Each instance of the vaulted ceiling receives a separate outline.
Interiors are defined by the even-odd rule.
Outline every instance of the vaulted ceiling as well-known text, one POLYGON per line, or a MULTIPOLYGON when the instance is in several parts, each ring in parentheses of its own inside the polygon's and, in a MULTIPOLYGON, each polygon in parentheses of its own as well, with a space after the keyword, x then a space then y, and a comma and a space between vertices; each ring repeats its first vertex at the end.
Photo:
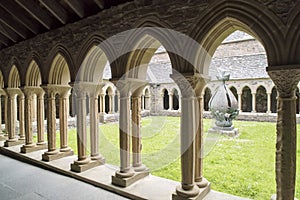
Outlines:
POLYGON ((111 7, 127 2, 128 0, 0 0, 0 49, 6 48, 19 42, 28 39, 37 35, 79 20, 95 14, 111 7))

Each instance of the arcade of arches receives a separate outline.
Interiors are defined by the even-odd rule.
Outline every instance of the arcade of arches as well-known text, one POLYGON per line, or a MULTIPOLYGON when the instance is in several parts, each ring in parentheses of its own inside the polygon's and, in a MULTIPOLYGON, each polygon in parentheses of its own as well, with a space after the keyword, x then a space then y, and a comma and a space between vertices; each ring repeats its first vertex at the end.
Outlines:
POLYGON ((266 51, 268 62, 267 72, 274 83, 273 87, 253 86, 244 85, 239 88, 230 88, 240 100, 240 109, 244 112, 277 112, 277 141, 274 145, 276 149, 276 188, 278 200, 293 200, 295 191, 296 157, 296 90, 300 77, 300 2, 292 0, 276 1, 213 0, 209 1, 143 1, 138 0, 127 2, 78 21, 43 33, 0 50, 0 74, 1 100, 4 116, 6 132, 0 136, 5 139, 5 148, 20 145, 22 154, 47 148, 40 157, 45 162, 59 159, 63 157, 73 155, 73 151, 68 144, 68 114, 76 115, 78 157, 70 164, 71 170, 79 173, 105 163, 98 145, 100 139, 98 132, 99 113, 119 111, 120 168, 112 176, 111 182, 115 185, 126 187, 148 175, 150 171, 143 164, 141 154, 141 109, 147 109, 149 105, 149 90, 145 89, 147 65, 159 46, 163 45, 167 51, 172 65, 173 73, 171 77, 178 86, 178 90, 165 90, 160 94, 163 98, 165 109, 181 109, 181 127, 180 131, 181 155, 181 184, 169 195, 174 199, 201 199, 209 192, 210 182, 203 177, 203 160, 201 154, 203 145, 203 100, 205 109, 210 90, 203 91, 206 86, 210 59, 216 49, 227 36, 238 29, 248 33, 261 42, 266 51), (115 86, 110 86, 102 79, 106 62, 110 62, 111 74, 110 82, 115 86), (197 42, 198 46, 188 42, 183 44, 183 35, 178 36, 166 30, 178 31, 197 42), (34 117, 37 122, 37 142, 34 142, 32 126, 34 117), (56 138, 56 124, 57 116, 59 121, 60 138, 56 138), (86 120, 88 114, 90 122, 89 132, 87 131, 86 120), (138 27, 127 35, 121 33, 138 27), (17 133, 16 124, 19 120, 19 130, 17 133), (276 110, 275 96, 277 96, 277 111, 276 110), (44 131, 44 121, 48 127, 44 131), (57 139, 60 145, 56 146, 57 139))

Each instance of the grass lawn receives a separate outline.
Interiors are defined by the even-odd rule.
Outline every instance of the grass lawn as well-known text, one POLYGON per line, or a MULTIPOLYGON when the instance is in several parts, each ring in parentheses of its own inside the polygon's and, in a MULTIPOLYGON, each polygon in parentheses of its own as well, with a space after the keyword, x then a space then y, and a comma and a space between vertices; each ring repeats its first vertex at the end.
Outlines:
MULTIPOLYGON (((241 134, 238 138, 234 139, 221 136, 214 138, 209 138, 216 142, 205 142, 204 175, 212 184, 212 189, 223 192, 257 200, 262 200, 269 199, 271 194, 275 193, 275 142, 276 136, 275 123, 253 122, 235 121, 234 124, 241 134)), ((142 133, 143 137, 142 144, 142 155, 143 163, 147 165, 151 170, 152 174, 174 180, 180 181, 180 162, 179 141, 180 117, 148 117, 142 119, 142 133)), ((106 124, 100 126, 100 151, 105 156, 107 163, 119 165, 119 142, 118 123, 114 124, 106 124)), ((76 151, 76 130, 71 130, 69 136, 69 145, 76 151)), ((300 199, 300 174, 298 170, 297 175, 296 197, 300 199)), ((300 136, 298 139, 297 170, 300 169, 300 136)), ((206 132, 212 125, 212 120, 204 120, 204 131, 206 132)), ((300 126, 298 126, 298 136, 300 131, 300 126)))

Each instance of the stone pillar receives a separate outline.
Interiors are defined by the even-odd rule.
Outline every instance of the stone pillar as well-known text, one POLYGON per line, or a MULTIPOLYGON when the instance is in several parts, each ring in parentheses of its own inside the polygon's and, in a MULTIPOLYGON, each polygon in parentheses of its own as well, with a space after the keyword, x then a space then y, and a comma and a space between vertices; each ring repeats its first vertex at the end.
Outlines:
POLYGON ((238 93, 238 100, 239 108, 239 112, 243 112, 242 109, 242 93, 238 93))
POLYGON ((67 152, 72 150, 70 149, 72 148, 68 147, 68 125, 69 107, 69 101, 70 91, 71 87, 67 86, 63 86, 65 87, 60 87, 59 90, 60 95, 59 98, 59 109, 60 127, 60 151, 63 152, 67 152))
POLYGON ((89 85, 88 88, 90 103, 90 134, 91 154, 91 160, 95 162, 92 166, 97 166, 105 163, 105 159, 99 152, 99 126, 98 107, 98 97, 99 91, 102 87, 104 85, 89 85))
POLYGON ((169 110, 173 110, 173 95, 171 92, 169 95, 169 110))
MULTIPOLYGON (((276 180, 277 200, 294 200, 295 190, 296 161, 296 140, 297 142, 296 133, 296 96, 295 94, 297 85, 300 79, 300 73, 299 66, 296 66, 297 69, 285 70, 272 70, 272 67, 267 68, 269 76, 270 76, 277 88, 278 93, 277 104, 277 129, 276 156, 276 180)), ((290 66, 284 66, 283 69, 290 66)))
MULTIPOLYGON (((125 187, 148 175, 150 171, 134 172, 130 165, 130 107, 130 91, 136 91, 136 89, 146 85, 146 83, 140 80, 134 79, 128 80, 122 80, 118 81, 117 87, 120 93, 120 110, 119 123, 120 157, 120 170, 115 173, 115 176, 112 177, 112 183, 119 186, 125 187)), ((139 164, 138 162, 134 164, 139 164)), ((139 105, 135 105, 135 107, 137 106, 139 105)), ((137 162, 137 160, 134 161, 137 162)))
MULTIPOLYGON (((46 152, 42 155, 42 159, 45 161, 50 161, 58 159, 67 156, 73 155, 73 151, 69 150, 66 150, 69 148, 65 148, 66 151, 60 151, 56 149, 56 100, 55 96, 66 87, 70 88, 69 86, 53 85, 48 85, 44 87, 44 88, 47 94, 47 125, 47 133, 48 147, 48 151, 46 152)), ((61 99, 60 102, 60 114, 62 111, 62 107, 68 107, 68 104, 64 102, 61 103, 61 99)), ((65 141, 60 141, 61 145, 61 146, 65 147, 65 141)), ((68 109, 64 109, 65 114, 67 117, 68 113, 68 109)))
POLYGON ((25 109, 24 107, 25 99, 23 94, 19 95, 19 134, 20 138, 18 139, 22 140, 25 140, 25 130, 24 117, 25 119, 24 115, 24 111, 25 109))
POLYGON ((113 95, 111 94, 109 94, 109 114, 112 114, 113 112, 113 95))
POLYGON ((267 113, 271 113, 271 93, 267 93, 267 113))
POLYGON ((101 109, 101 113, 104 114, 105 112, 105 94, 101 93, 100 95, 101 101, 101 106, 102 104, 101 109))
POLYGON ((21 148, 21 152, 23 153, 27 153, 28 151, 26 150, 35 147, 35 145, 33 142, 33 131, 32 127, 33 113, 32 115, 33 107, 33 95, 34 90, 30 88, 26 88, 22 90, 25 96, 25 143, 21 148))
POLYGON ((78 156, 78 160, 74 162, 74 165, 81 165, 86 164, 90 162, 90 160, 87 155, 86 151, 87 147, 87 142, 86 123, 86 92, 82 90, 75 90, 77 89, 73 90, 76 92, 77 97, 77 101, 76 106, 77 104, 77 108, 76 110, 78 111, 77 116, 77 140, 78 156))
POLYGON ((203 77, 199 77, 197 90, 195 91, 197 98, 195 102, 196 103, 195 108, 199 111, 195 113, 195 126, 196 131, 195 142, 195 182, 198 186, 199 188, 203 188, 207 187, 209 183, 208 182, 203 176, 203 158, 204 160, 203 153, 204 149, 203 138, 203 132, 204 134, 203 125, 203 112, 204 110, 203 105, 204 107, 203 99, 203 95, 200 95, 203 93, 203 89, 207 83, 208 82, 208 78, 203 77))
POLYGON ((8 116, 7 118, 8 110, 8 95, 5 96, 5 101, 4 114, 5 128, 6 132, 5 136, 8 136, 8 116))
MULTIPOLYGON (((198 127, 196 125, 196 117, 200 117, 198 104, 200 103, 196 97, 195 91, 199 91, 199 97, 201 93, 198 88, 202 87, 203 83, 200 78, 202 77, 200 75, 187 77, 172 75, 171 78, 176 82, 179 87, 181 91, 182 96, 181 103, 182 107, 181 112, 181 119, 180 140, 181 162, 181 186, 176 187, 176 193, 172 194, 172 198, 176 200, 187 199, 201 199, 205 194, 209 192, 209 186, 202 190, 200 194, 200 188, 195 184, 195 159, 196 161, 195 142, 196 132, 198 131, 198 127)), ((202 179, 199 168, 198 169, 198 174, 197 180, 202 182, 202 179)), ((200 151, 197 154, 201 160, 200 151)), ((201 140, 200 136, 197 138, 201 140)), ((200 149, 203 147, 199 147, 200 149)), ((200 165, 197 167, 201 167, 200 165)))
POLYGON ((37 145, 46 145, 46 142, 44 140, 45 124, 44 126, 44 91, 41 89, 40 89, 37 95, 37 137, 38 135, 37 145))
POLYGON ((252 93, 252 113, 256 113, 256 93, 252 93))
POLYGON ((16 136, 16 97, 19 92, 19 89, 15 88, 7 88, 6 91, 7 95, 8 93, 7 104, 7 114, 6 129, 8 133, 8 139, 5 141, 4 146, 7 147, 21 144, 25 141, 20 141, 16 136))
POLYGON ((134 169, 136 172, 143 171, 147 169, 142 163, 141 152, 142 148, 141 139, 141 96, 139 95, 133 95, 132 100, 132 159, 133 157, 132 165, 134 169))
POLYGON ((145 95, 141 95, 141 109, 142 111, 145 110, 145 95))

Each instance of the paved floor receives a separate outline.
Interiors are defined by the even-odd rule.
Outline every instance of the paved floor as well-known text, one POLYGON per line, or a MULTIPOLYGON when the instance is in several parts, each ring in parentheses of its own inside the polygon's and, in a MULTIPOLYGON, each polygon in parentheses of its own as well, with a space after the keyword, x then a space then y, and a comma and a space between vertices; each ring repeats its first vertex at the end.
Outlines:
MULTIPOLYGON (((0 154, 0 200, 70 200, 110 200, 125 200, 126 198, 91 185, 59 174, 30 165, 0 154)), ((211 191, 205 198, 204 200, 246 200, 243 198, 234 196, 214 191, 211 191)))
POLYGON ((93 200, 99 199, 104 200, 122 200, 128 199, 102 189, 65 176, 60 175, 34 166, 18 161, 0 154, 0 199, 3 200, 56 200, 93 200))

